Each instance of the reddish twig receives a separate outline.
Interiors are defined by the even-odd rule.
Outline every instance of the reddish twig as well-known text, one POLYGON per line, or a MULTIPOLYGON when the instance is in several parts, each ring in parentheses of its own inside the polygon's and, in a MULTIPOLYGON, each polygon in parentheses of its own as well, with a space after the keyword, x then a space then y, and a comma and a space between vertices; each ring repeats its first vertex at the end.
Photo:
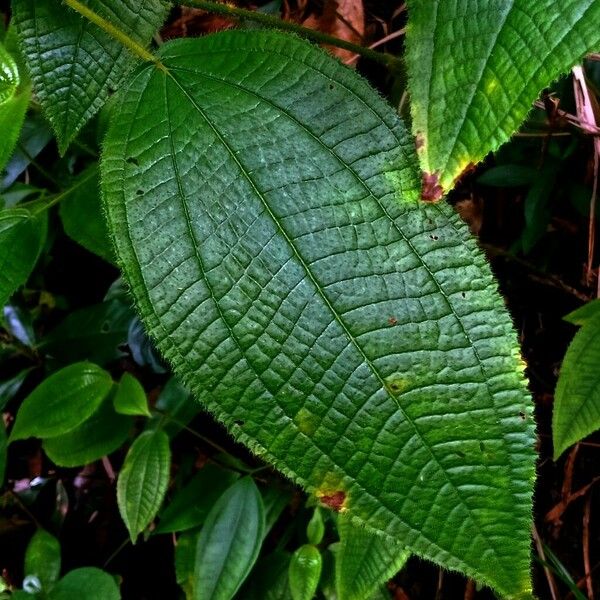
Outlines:
POLYGON ((591 493, 587 498, 585 503, 583 517, 583 525, 582 544, 584 569, 588 599, 593 600, 594 598, 593 584, 591 574, 589 550, 589 527, 591 507, 591 493))
POLYGON ((544 571, 549 587, 552 600, 558 600, 558 593, 555 580, 551 571, 546 565, 547 563, 545 554, 543 549, 543 545, 540 537, 536 528, 535 523, 532 528, 532 533, 540 560, 542 561, 544 571))

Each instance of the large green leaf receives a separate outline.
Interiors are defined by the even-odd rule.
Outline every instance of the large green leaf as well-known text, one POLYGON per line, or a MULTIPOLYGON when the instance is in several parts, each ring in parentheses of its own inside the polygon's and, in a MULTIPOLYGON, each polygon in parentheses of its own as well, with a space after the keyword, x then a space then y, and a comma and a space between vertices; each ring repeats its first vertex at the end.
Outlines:
MULTIPOLYGON (((133 65, 136 59, 119 42, 60 2, 53 0, 13 0, 14 21, 33 82, 36 94, 57 135, 62 154, 81 128, 102 106, 111 92, 117 89, 125 75, 133 65)), ((163 0, 83 0, 83 3, 114 25, 118 26, 140 44, 147 45, 164 19, 170 3, 163 0)))
POLYGON ((529 589, 531 495, 534 476, 534 427, 514 330, 485 259, 461 221, 447 205, 423 205, 418 202, 420 184, 412 142, 398 117, 363 80, 306 42, 277 33, 233 31, 201 39, 170 42, 161 48, 162 69, 149 65, 138 70, 117 109, 106 142, 102 168, 105 205, 120 261, 149 332, 189 388, 241 440, 327 504, 405 543, 414 552, 490 584, 507 597, 527 596, 529 589))
POLYGON ((47 228, 47 219, 45 214, 35 217, 27 210, 23 208, 10 208, 0 211, 0 308, 4 306, 12 294, 26 281, 38 258, 45 240, 47 228))
POLYGON ((108 372, 92 363, 82 362, 73 364, 54 373, 39 384, 20 406, 10 437, 10 442, 34 436, 45 439, 59 436, 71 431, 90 417, 108 395, 113 385, 112 378, 108 372))
POLYGON ((251 477, 245 477, 231 486, 213 506, 198 537, 193 582, 193 600, 231 600, 247 576, 257 559, 264 536, 265 520, 261 495, 251 477))
POLYGON ((554 458, 556 459, 570 446, 600 428, 600 299, 587 304, 565 318, 570 321, 583 326, 576 334, 567 351, 562 364, 554 398, 552 429, 553 434, 554 458))
POLYGON ((409 0, 409 21, 407 31, 407 63, 409 74, 413 127, 424 177, 424 198, 438 199, 469 166, 482 160, 486 154, 506 142, 522 123, 539 93, 562 73, 566 72, 589 51, 600 48, 600 3, 596 0, 541 0, 533 2, 529 0, 409 0))
POLYGON ((402 547, 355 524, 343 514, 338 517, 338 530, 340 541, 335 554, 336 568, 336 584, 339 600, 362 600, 369 597, 375 593, 379 586, 395 575, 402 567, 408 558, 410 553, 402 547))
POLYGON ((155 517, 163 501, 168 486, 171 458, 168 435, 161 430, 144 432, 133 443, 126 457, 117 482, 117 497, 119 509, 124 522, 129 532, 132 542, 136 542, 138 536, 155 517))

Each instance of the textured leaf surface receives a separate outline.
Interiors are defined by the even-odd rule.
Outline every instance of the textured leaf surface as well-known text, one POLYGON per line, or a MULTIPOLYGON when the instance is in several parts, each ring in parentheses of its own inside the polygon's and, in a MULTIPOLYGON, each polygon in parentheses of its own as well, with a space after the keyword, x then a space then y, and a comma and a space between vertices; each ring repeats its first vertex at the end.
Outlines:
POLYGON ((531 407, 512 326, 487 265, 467 229, 448 206, 419 204, 419 179, 412 144, 400 120, 366 83, 311 45, 282 34, 233 32, 165 44, 160 52, 166 71, 147 66, 137 72, 115 115, 102 159, 105 205, 121 263, 149 331, 189 388, 237 437, 328 504, 404 542, 414 552, 492 584, 508 597, 529 593, 529 539, 534 458, 531 407))
POLYGON ((568 316, 567 319, 583 326, 576 334, 567 351, 562 364, 555 392, 552 427, 555 460, 571 445, 581 440, 591 433, 600 428, 600 303, 596 301, 588 304, 568 316))
POLYGON ((522 123, 539 93, 561 74, 567 71, 588 52, 600 48, 600 3, 596 0, 566 0, 559 2, 552 0, 456 0, 409 0, 409 22, 407 32, 407 63, 409 74, 413 124, 421 165, 425 173, 435 175, 424 188, 424 194, 433 199, 451 188, 454 182, 468 166, 483 159, 485 155, 507 141, 522 123), (434 187, 439 180, 441 188, 434 187))
POLYGON ((45 239, 47 227, 47 221, 46 216, 34 217, 24 208, 11 208, 0 211, 0 308, 4 306, 10 297, 27 279, 36 262, 41 250, 45 239))
POLYGON ((42 381, 23 402, 17 414, 10 438, 13 441, 34 436, 41 438, 51 438, 67 433, 88 419, 96 410, 109 393, 113 384, 110 374, 93 363, 81 362, 64 368, 42 381))
MULTIPOLYGON (((116 90, 135 60, 122 45, 96 26, 85 20, 61 2, 54 0, 13 0, 14 21, 32 78, 36 94, 58 137, 60 151, 64 152, 83 125, 101 108, 112 90, 116 90)), ((137 42, 145 46, 164 20, 169 4, 162 0, 84 0, 86 5, 107 20, 121 28, 137 42)))
POLYGON ((336 586, 339 600, 361 600, 368 598, 376 592, 379 586, 395 575, 402 567, 411 554, 402 547, 355 524, 343 514, 338 519, 338 532, 341 539, 335 554, 336 568, 336 586))
POLYGON ((171 456, 168 437, 162 430, 143 432, 132 445, 127 455, 117 483, 117 497, 119 509, 124 522, 134 543, 139 535, 158 513, 167 489, 169 478, 171 456))
POLYGON ((212 508, 198 538, 193 583, 193 600, 231 600, 255 563, 261 547, 265 525, 264 509, 261 496, 251 477, 246 477, 232 485, 219 499, 212 508))

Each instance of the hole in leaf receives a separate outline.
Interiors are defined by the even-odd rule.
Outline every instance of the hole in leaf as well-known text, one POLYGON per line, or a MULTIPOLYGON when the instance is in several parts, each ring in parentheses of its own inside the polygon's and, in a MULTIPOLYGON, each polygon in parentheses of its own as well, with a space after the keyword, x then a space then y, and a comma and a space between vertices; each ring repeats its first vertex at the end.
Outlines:
POLYGON ((135 166, 139 166, 139 162, 137 158, 133 157, 128 157, 130 158, 127 158, 126 162, 135 166))

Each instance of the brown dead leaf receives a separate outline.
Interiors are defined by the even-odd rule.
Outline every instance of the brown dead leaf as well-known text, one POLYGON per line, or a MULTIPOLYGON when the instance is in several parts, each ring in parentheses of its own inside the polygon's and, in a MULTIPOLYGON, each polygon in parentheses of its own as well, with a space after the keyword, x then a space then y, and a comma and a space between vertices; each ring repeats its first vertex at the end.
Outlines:
MULTIPOLYGON (((365 24, 364 9, 362 0, 325 0, 321 14, 313 13, 301 23, 305 26, 339 38, 355 44, 362 45, 365 31, 365 24)), ((326 46, 330 52, 345 62, 354 58, 355 54, 351 51, 331 46, 326 46)))
POLYGON ((181 7, 179 16, 161 30, 161 35, 165 40, 183 37, 194 37, 219 31, 231 28, 235 26, 235 22, 222 16, 214 14, 198 9, 186 7, 181 7))

